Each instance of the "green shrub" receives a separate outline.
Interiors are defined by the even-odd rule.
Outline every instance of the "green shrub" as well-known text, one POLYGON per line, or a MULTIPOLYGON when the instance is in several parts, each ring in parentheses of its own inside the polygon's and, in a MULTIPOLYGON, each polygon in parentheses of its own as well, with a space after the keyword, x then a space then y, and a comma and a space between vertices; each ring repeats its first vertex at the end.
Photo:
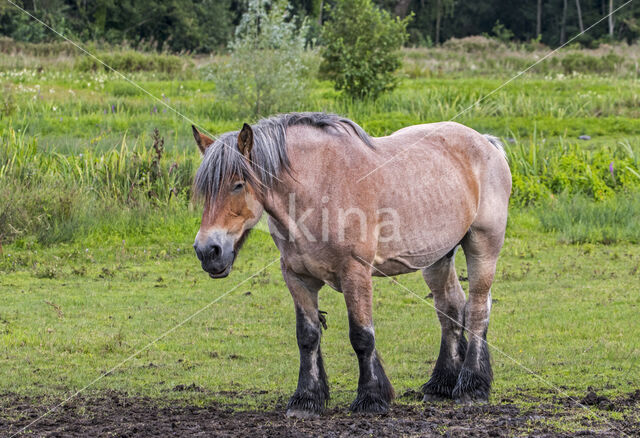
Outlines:
POLYGON ((528 144, 518 143, 506 148, 512 174, 513 184, 512 202, 518 205, 526 205, 535 204, 550 198, 550 195, 569 194, 587 196, 594 200, 603 200, 612 198, 615 193, 627 194, 640 192, 640 169, 637 152, 628 144, 621 144, 614 148, 604 147, 593 152, 577 144, 570 144, 547 146, 538 142, 534 138, 528 144))
POLYGON ((248 9, 237 28, 234 40, 230 43, 231 55, 228 62, 209 75, 216 83, 216 89, 220 98, 228 105, 235 107, 237 112, 243 115, 266 116, 276 112, 287 112, 301 108, 307 93, 309 81, 316 73, 315 53, 305 50, 307 30, 306 22, 297 28, 295 17, 290 16, 287 0, 275 0, 268 6, 266 0, 251 0, 248 5, 248 9))
POLYGON ((349 96, 355 98, 376 98, 382 93, 395 87, 397 80, 393 73, 402 65, 399 50, 408 38, 406 28, 411 17, 403 19, 391 17, 389 13, 376 7, 371 0, 338 0, 335 5, 327 9, 330 17, 323 27, 322 38, 326 45, 322 52, 323 60, 321 71, 330 79, 334 81, 337 90, 343 90, 349 96))
POLYGON ((495 24, 492 29, 492 32, 495 38, 499 40, 504 43, 509 43, 513 39, 514 33, 498 20, 497 20, 495 24))
POLYGON ((525 175, 518 173, 512 173, 512 203, 519 205, 528 205, 537 203, 542 200, 548 199, 551 192, 549 188, 542 182, 538 176, 534 175, 525 175))

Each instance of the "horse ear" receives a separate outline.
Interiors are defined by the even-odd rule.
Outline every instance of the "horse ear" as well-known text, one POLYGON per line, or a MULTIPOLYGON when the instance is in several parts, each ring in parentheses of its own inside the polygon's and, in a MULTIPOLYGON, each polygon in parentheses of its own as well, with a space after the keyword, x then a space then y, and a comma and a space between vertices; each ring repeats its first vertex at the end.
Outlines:
POLYGON ((192 124, 192 129, 195 140, 199 149, 203 155, 209 146, 214 143, 214 140, 203 134, 198 131, 196 127, 192 124))
POLYGON ((253 132, 251 126, 246 123, 244 123, 243 127, 238 136, 238 149, 246 158, 250 160, 250 156, 253 145, 253 132))

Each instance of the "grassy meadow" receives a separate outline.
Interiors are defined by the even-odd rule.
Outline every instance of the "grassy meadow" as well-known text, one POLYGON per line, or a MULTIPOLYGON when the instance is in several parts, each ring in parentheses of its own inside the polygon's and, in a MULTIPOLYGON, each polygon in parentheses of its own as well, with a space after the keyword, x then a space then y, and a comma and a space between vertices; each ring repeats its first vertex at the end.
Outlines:
MULTIPOLYGON (((211 73, 225 57, 196 57, 142 54, 128 51, 101 52, 155 98, 68 49, 55 46, 40 53, 30 46, 0 56, 0 393, 14 392, 56 400, 87 384, 242 282, 237 288, 92 386, 89 391, 115 390, 158 398, 203 403, 217 400, 239 407, 281 407, 296 386, 298 360, 293 307, 276 262, 249 278, 279 255, 264 228, 253 233, 228 279, 212 281, 201 269, 191 247, 202 208, 191 199, 191 179, 200 161, 186 117, 216 135, 256 120, 218 99, 211 73)), ((407 50, 398 89, 372 103, 345 100, 325 81, 316 78, 306 100, 281 109, 337 112, 353 119, 372 135, 386 135, 407 125, 452 119, 504 140, 513 174, 514 188, 508 234, 493 290, 494 302, 490 332, 495 376, 493 400, 535 403, 535 397, 583 396, 590 386, 611 397, 640 388, 639 310, 640 248, 640 86, 637 69, 638 46, 619 46, 590 51, 571 49, 545 61, 497 91, 505 81, 545 56, 543 47, 509 47, 480 39, 467 39, 433 49, 407 50)), ((374 281, 374 306, 378 346, 399 396, 427 381, 438 352, 440 330, 425 283, 417 273, 397 280, 417 296, 386 278, 374 281)), ((346 406, 356 392, 357 363, 348 341, 346 310, 341 296, 327 288, 321 293, 321 309, 329 313, 323 343, 334 406, 346 406)), ((639 412, 596 411, 602 417, 640 416, 639 412)), ((465 277, 464 255, 458 252, 458 273, 465 277)), ((575 407, 575 424, 590 413, 575 407)))

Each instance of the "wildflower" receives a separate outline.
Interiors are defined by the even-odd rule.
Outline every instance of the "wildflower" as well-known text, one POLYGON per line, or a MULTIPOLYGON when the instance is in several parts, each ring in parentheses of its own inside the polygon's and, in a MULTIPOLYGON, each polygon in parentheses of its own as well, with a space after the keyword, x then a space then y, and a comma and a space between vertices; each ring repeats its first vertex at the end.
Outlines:
POLYGON ((614 167, 614 163, 612 160, 609 165, 609 170, 611 175, 615 183, 614 167))
POLYGON ((116 108, 115 105, 112 104, 111 108, 111 112, 114 113, 116 112, 116 108))

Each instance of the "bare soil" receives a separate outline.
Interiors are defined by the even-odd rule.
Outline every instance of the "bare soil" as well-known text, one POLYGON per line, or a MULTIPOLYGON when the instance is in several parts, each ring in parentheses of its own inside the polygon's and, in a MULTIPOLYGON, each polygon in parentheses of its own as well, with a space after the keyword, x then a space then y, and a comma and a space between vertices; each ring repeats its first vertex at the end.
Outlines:
MULTIPOLYGON (((611 411, 619 412, 618 419, 605 423, 581 412, 583 408, 570 399, 557 397, 536 403, 533 397, 528 400, 534 403, 517 405, 507 398, 483 405, 458 405, 451 403, 425 405, 414 402, 417 393, 409 391, 397 400, 388 414, 375 416, 369 415, 350 415, 345 408, 332 409, 318 419, 308 420, 285 419, 283 405, 279 402, 275 409, 260 411, 238 411, 225 406, 213 404, 206 407, 183 405, 110 392, 97 395, 76 397, 25 430, 21 435, 26 436, 68 437, 103 436, 130 437, 163 436, 194 436, 301 437, 314 436, 333 437, 374 436, 378 437, 397 436, 505 437, 509 436, 564 437, 584 436, 601 437, 640 436, 640 390, 610 399, 590 390, 578 402, 606 419, 611 411), (570 423, 575 426, 568 432, 561 425, 570 423)), ((11 436, 40 416, 57 403, 11 394, 0 394, 0 435, 11 436)))

